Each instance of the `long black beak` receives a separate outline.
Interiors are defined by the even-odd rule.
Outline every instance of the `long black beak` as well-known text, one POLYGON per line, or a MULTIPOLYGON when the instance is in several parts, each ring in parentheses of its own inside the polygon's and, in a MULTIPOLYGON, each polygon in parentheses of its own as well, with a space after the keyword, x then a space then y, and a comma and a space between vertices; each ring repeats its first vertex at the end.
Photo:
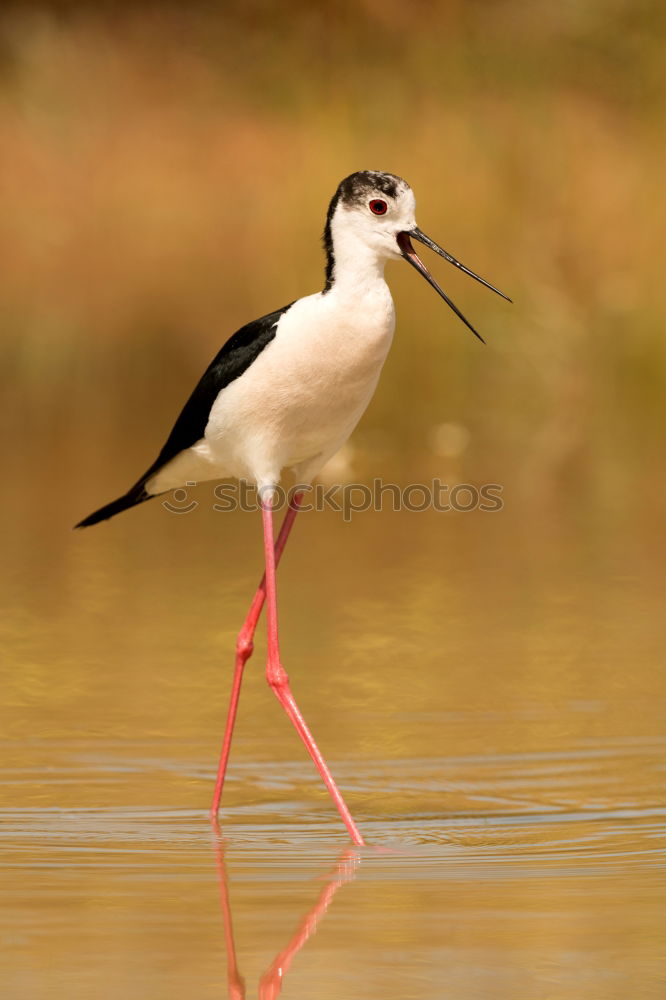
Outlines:
POLYGON ((410 237, 414 238, 436 252, 458 268, 509 302, 513 301, 497 288, 463 265, 455 258, 439 246, 417 228, 407 232, 398 233, 397 241, 403 257, 424 277, 445 301, 454 312, 479 340, 485 343, 484 339, 459 310, 434 279, 416 253, 412 245, 410 237))

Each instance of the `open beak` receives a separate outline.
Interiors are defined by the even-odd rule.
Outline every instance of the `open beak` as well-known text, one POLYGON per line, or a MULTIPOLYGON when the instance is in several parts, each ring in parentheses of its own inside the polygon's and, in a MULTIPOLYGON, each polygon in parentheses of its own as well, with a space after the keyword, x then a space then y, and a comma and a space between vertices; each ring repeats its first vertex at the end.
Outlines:
POLYGON ((431 285, 445 301, 454 312, 473 333, 480 340, 485 343, 484 339, 469 322, 434 279, 416 253, 411 242, 411 237, 426 245, 455 266, 509 302, 513 301, 497 288, 463 265, 455 258, 439 246, 417 228, 407 232, 400 232, 397 237, 397 242, 403 256, 431 285))

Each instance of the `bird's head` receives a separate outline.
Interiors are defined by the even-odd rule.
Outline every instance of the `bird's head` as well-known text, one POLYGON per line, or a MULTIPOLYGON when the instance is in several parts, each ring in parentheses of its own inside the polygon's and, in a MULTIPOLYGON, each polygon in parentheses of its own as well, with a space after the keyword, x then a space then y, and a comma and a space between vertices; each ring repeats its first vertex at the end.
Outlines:
POLYGON ((405 259, 424 277, 475 335, 483 340, 437 283, 414 250, 412 239, 420 242, 505 299, 511 301, 504 293, 467 268, 422 232, 416 225, 415 212, 415 197, 408 183, 396 175, 379 171, 358 171, 345 178, 340 184, 329 206, 324 234, 324 244, 327 255, 326 289, 330 288, 334 279, 335 261, 342 256, 352 268, 361 247, 370 252, 379 261, 394 259, 405 259))

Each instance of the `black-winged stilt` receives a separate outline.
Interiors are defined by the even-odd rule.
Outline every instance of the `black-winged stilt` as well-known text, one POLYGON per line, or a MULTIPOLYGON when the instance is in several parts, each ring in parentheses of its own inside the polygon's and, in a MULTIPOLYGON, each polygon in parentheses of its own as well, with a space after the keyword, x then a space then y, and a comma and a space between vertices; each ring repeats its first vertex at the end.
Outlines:
POLYGON ((275 541, 272 518, 276 487, 284 469, 292 470, 298 484, 308 484, 349 437, 371 399, 394 334, 394 306, 384 275, 386 261, 404 259, 420 272, 475 335, 482 339, 433 278, 415 252, 411 240, 417 240, 510 302, 507 296, 453 258, 416 227, 414 193, 404 180, 387 172, 359 171, 342 180, 330 203, 325 224, 326 279, 324 290, 300 299, 241 328, 221 348, 187 401, 158 457, 127 493, 83 519, 76 527, 89 526, 158 495, 193 482, 235 477, 255 483, 260 493, 266 570, 237 641, 235 671, 211 814, 217 815, 229 754, 244 665, 252 652, 255 627, 267 599, 268 639, 267 680, 307 748, 336 805, 355 845, 365 843, 295 702, 279 653, 275 572, 303 495, 296 492, 275 541))

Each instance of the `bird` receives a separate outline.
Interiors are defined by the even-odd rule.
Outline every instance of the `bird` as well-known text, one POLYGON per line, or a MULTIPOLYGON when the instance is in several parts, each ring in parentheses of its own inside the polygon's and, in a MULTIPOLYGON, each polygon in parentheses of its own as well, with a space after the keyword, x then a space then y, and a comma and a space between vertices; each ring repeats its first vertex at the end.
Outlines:
POLYGON ((363 846, 365 842, 295 700, 280 654, 275 572, 303 498, 303 490, 348 439, 372 398, 392 341, 395 324, 394 304, 383 272, 388 261, 405 261, 417 270, 477 338, 486 342, 443 290, 417 254, 412 241, 420 243, 507 301, 512 299, 456 259, 417 227, 415 195, 406 180, 387 171, 358 170, 341 180, 329 204, 324 227, 325 287, 244 325, 227 340, 211 362, 185 404, 156 459, 126 493, 85 517, 74 527, 85 528, 167 492, 200 482, 234 477, 256 485, 261 508, 265 571, 238 637, 230 699, 210 815, 213 820, 219 812, 245 664, 252 653, 254 635, 263 604, 267 603, 267 680, 310 755, 355 846, 363 846), (277 537, 274 533, 273 515, 281 476, 290 471, 301 488, 293 494, 277 537))

